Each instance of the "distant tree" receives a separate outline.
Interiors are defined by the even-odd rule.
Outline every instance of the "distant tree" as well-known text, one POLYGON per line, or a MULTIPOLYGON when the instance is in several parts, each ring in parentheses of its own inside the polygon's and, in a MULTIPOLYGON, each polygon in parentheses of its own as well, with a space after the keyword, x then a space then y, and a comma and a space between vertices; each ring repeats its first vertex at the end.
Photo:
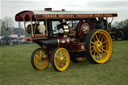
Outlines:
POLYGON ((0 27, 1 29, 2 22, 1 18, 0 21, 0 27))
POLYGON ((127 18, 124 22, 125 25, 128 25, 128 20, 127 18))
POLYGON ((114 27, 117 29, 123 29, 127 24, 128 26, 128 19, 126 19, 126 20, 118 22, 115 22, 113 26, 114 27))
POLYGON ((0 18, 0 34, 1 36, 1 31, 2 21, 0 18))
POLYGON ((14 22, 13 21, 11 18, 7 17, 6 17, 2 20, 1 21, 2 25, 1 26, 1 35, 4 36, 9 36, 11 33, 11 27, 12 27, 14 22))
POLYGON ((118 27, 119 22, 117 21, 111 26, 114 27, 118 27))
POLYGON ((6 23, 5 24, 7 28, 12 27, 14 23, 12 19, 9 17, 5 17, 4 20, 6 23))
POLYGON ((11 30, 8 26, 7 28, 4 21, 2 22, 1 31, 1 35, 4 36, 9 36, 11 32, 11 30))

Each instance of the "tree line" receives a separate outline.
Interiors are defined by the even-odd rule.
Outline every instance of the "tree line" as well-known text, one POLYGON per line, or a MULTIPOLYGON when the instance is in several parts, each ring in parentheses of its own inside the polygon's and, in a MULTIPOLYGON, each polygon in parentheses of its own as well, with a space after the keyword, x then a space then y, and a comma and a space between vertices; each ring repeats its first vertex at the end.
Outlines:
MULTIPOLYGON (((14 25, 14 21, 9 17, 5 17, 4 19, 0 19, 0 36, 4 36, 8 37, 10 34, 14 33, 15 34, 19 34, 19 29, 15 28, 14 25)), ((24 34, 22 33, 23 29, 21 29, 21 35, 24 34)))
POLYGON ((111 26, 117 29, 123 29, 124 27, 128 25, 128 19, 123 20, 125 21, 121 21, 119 22, 117 21, 111 26))
POLYGON ((11 30, 13 30, 10 28, 13 28, 14 23, 12 19, 9 17, 5 17, 4 19, 0 19, 0 35, 3 36, 9 36, 11 34, 11 30))

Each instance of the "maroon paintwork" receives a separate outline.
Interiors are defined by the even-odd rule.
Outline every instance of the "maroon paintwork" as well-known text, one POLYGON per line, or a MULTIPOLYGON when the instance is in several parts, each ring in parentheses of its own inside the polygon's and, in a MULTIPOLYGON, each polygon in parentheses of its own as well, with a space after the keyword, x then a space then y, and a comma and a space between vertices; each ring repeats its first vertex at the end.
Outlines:
POLYGON ((21 12, 17 14, 16 13, 15 20, 18 21, 25 21, 23 20, 28 21, 31 19, 35 20, 34 19, 34 13, 31 11, 23 11, 21 12))
POLYGON ((78 25, 78 31, 80 39, 84 39, 87 33, 86 34, 84 30, 86 29, 84 29, 85 25, 88 27, 88 32, 92 30, 93 26, 92 28, 93 24, 92 26, 91 23, 87 22, 83 22, 81 21, 78 25))

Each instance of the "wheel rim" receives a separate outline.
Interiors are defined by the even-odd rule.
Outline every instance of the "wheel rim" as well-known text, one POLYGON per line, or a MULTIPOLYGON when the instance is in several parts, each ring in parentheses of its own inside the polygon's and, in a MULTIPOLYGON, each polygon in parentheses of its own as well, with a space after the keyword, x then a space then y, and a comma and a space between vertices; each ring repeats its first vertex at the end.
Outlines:
POLYGON ((42 70, 46 68, 49 64, 49 60, 48 56, 45 51, 44 49, 38 48, 40 49, 36 50, 36 53, 35 51, 33 62, 34 60, 34 65, 37 69, 42 70))
POLYGON ((69 66, 70 61, 70 57, 68 51, 64 48, 59 48, 56 52, 54 58, 54 63, 56 68, 60 71, 65 71, 69 66))
POLYGON ((112 40, 110 36, 106 31, 102 30, 99 30, 95 32, 92 36, 90 42, 90 53, 93 59, 98 63, 103 63, 107 62, 110 58, 112 53, 112 40))

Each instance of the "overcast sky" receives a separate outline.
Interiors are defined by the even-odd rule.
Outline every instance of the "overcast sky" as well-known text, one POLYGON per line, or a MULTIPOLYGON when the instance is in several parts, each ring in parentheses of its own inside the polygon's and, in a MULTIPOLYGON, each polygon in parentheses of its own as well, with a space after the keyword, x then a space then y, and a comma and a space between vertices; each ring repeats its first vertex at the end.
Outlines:
MULTIPOLYGON (((120 21, 125 19, 128 18, 128 1, 126 0, 122 1, 124 0, 117 0, 113 1, 109 0, 101 0, 103 1, 95 0, 0 0, 0 19, 2 19, 7 16, 12 18, 14 22, 15 16, 15 14, 21 11, 26 10, 44 10, 42 9, 50 7, 56 10, 57 8, 57 10, 61 9, 72 10, 77 10, 75 11, 79 10, 92 11, 111 11, 109 12, 113 11, 118 13, 118 17, 114 19, 116 20, 113 21, 120 21)), ((15 25, 16 27, 16 24, 15 25)))

